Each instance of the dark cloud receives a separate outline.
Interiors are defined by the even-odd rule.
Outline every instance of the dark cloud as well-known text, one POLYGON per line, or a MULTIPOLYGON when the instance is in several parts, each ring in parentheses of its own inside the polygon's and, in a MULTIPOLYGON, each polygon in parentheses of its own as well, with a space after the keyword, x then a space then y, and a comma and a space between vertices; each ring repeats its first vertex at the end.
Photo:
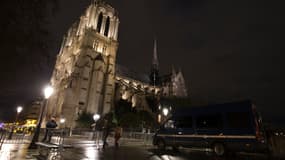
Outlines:
MULTIPOLYGON (((284 89, 284 66, 282 62, 284 48, 282 44, 283 30, 284 25, 282 16, 281 1, 270 2, 266 1, 197 1, 170 0, 164 1, 144 1, 144 6, 137 6, 138 13, 141 8, 147 7, 143 13, 145 15, 138 14, 137 19, 142 20, 139 24, 145 27, 139 29, 134 25, 130 28, 125 29, 123 25, 120 26, 120 48, 118 60, 122 63, 128 65, 141 71, 145 71, 149 62, 152 47, 149 43, 152 33, 158 37, 158 45, 161 71, 165 73, 169 71, 171 66, 181 67, 184 72, 190 95, 194 102, 199 103, 217 103, 248 98, 253 100, 257 104, 259 109, 265 116, 268 119, 274 116, 281 117, 285 113, 284 109, 280 108, 283 102, 282 93, 284 89), (129 61, 127 56, 130 56, 130 51, 135 51, 139 60, 129 61), (144 46, 149 48, 147 53, 145 47, 142 51, 139 46, 133 43, 139 43, 148 44, 144 46), (129 33, 137 36, 137 38, 129 37, 129 33), (144 23, 146 17, 151 24, 144 23), (126 45, 124 38, 129 39, 126 45), (145 41, 139 41, 142 37, 145 41), (151 27, 150 32, 148 27, 151 27)), ((126 20, 130 23, 136 23, 131 18, 133 14, 127 10, 123 10, 128 13, 120 16, 122 23, 126 20)))

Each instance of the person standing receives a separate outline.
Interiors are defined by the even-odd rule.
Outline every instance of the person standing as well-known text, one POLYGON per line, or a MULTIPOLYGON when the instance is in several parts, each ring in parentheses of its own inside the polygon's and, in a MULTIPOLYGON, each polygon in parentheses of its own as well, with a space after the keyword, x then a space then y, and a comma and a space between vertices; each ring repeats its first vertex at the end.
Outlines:
POLYGON ((103 148, 104 150, 107 145, 108 147, 107 139, 110 133, 111 129, 109 123, 110 123, 108 119, 104 119, 103 130, 103 148))
POLYGON ((123 129, 120 125, 119 123, 115 129, 114 140, 115 138, 115 147, 118 148, 119 146, 118 142, 122 135, 123 129))
POLYGON ((48 144, 51 140, 51 138, 53 134, 53 130, 57 127, 57 124, 55 120, 55 117, 51 117, 51 118, 46 124, 46 129, 44 137, 42 141, 43 142, 45 142, 47 140, 48 144), (46 139, 48 138, 48 140, 46 139))

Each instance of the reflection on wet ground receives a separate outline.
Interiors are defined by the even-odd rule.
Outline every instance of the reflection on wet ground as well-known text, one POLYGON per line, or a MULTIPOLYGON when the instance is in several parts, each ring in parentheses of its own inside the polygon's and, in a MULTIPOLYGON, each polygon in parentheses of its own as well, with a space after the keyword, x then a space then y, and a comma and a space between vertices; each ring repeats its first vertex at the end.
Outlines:
POLYGON ((21 144, 7 143, 8 144, 3 144, 3 145, 0 152, 0 160, 33 160, 37 159, 32 155, 37 154, 37 151, 35 150, 27 150, 28 144, 24 143, 25 144, 21 144))
POLYGON ((151 155, 150 160, 267 160, 268 158, 266 155, 250 154, 245 155, 241 154, 233 154, 222 157, 218 157, 214 155, 210 152, 207 152, 188 149, 180 149, 179 151, 167 150, 162 151, 154 148, 149 148, 148 151, 152 153, 152 157, 151 155))
POLYGON ((40 155, 39 150, 27 150, 28 144, 4 144, 1 151, 0 156, 0 160, 50 160, 54 159, 75 160, 138 160, 268 160, 267 156, 263 155, 255 155, 257 154, 247 155, 240 154, 233 156, 233 155, 225 157, 216 157, 209 152, 202 152, 184 149, 180 149, 179 151, 174 151, 169 149, 164 151, 159 150, 151 146, 138 145, 134 146, 128 145, 120 146, 117 150, 114 146, 109 146, 104 150, 100 147, 95 144, 83 144, 77 145, 72 148, 67 148, 63 150, 62 155, 58 152, 51 152, 45 156, 44 155, 40 155))

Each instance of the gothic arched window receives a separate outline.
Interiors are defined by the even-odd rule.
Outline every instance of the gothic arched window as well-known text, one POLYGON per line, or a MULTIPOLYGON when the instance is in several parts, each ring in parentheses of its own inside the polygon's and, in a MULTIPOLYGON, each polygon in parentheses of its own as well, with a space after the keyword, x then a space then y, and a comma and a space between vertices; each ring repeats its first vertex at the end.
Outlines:
POLYGON ((111 18, 107 17, 105 28, 104 35, 107 36, 108 36, 109 29, 110 25, 110 19, 111 18))
POLYGON ((102 11, 99 15, 98 19, 97 28, 96 30, 100 33, 101 28, 103 19, 103 16, 102 11))

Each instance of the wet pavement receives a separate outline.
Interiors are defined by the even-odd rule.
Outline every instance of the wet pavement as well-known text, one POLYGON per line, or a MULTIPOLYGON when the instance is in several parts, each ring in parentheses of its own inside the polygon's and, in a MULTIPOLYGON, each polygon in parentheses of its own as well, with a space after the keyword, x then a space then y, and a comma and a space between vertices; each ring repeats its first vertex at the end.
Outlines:
POLYGON ((0 160, 36 160, 36 157, 32 156, 38 154, 38 151, 36 150, 27 150, 29 143, 20 143, 22 144, 16 143, 10 143, 8 142, 3 144, 0 153, 0 160))
MULTIPOLYGON (((257 154, 238 154, 225 157, 215 157, 212 153, 207 150, 197 150, 181 148, 177 151, 173 151, 172 149, 168 148, 163 151, 156 149, 151 143, 151 138, 140 139, 124 138, 120 138, 120 148, 114 148, 114 142, 112 136, 108 139, 108 145, 104 150, 102 147, 102 141, 97 141, 91 140, 91 137, 78 136, 74 136, 70 137, 64 139, 64 144, 68 144, 66 148, 59 148, 55 150, 49 150, 45 147, 36 149, 28 149, 31 137, 21 137, 14 136, 14 140, 9 140, 5 139, 0 151, 0 160, 55 160, 59 159, 70 160, 267 160, 269 159, 267 155, 257 154)), ((55 143, 58 141, 58 138, 54 137, 51 142, 55 143)), ((282 159, 280 158, 276 158, 276 160, 282 159)))
POLYGON ((170 149, 163 151, 158 150, 154 147, 141 141, 134 140, 128 139, 122 139, 121 144, 119 148, 115 148, 112 143, 112 141, 109 141, 109 145, 106 149, 102 149, 102 143, 97 144, 92 141, 85 140, 80 140, 76 139, 66 139, 66 143, 72 144, 74 146, 71 148, 66 148, 62 150, 61 154, 58 152, 53 152, 45 156, 41 155, 39 149, 27 150, 29 143, 19 143, 21 144, 5 142, 2 147, 0 155, 0 160, 49 160, 53 159, 76 160, 259 160, 263 160, 269 159, 264 155, 258 155, 254 154, 250 155, 244 155, 240 154, 235 156, 219 158, 214 156, 209 152, 199 151, 195 151, 187 149, 181 149, 175 152, 170 149))

